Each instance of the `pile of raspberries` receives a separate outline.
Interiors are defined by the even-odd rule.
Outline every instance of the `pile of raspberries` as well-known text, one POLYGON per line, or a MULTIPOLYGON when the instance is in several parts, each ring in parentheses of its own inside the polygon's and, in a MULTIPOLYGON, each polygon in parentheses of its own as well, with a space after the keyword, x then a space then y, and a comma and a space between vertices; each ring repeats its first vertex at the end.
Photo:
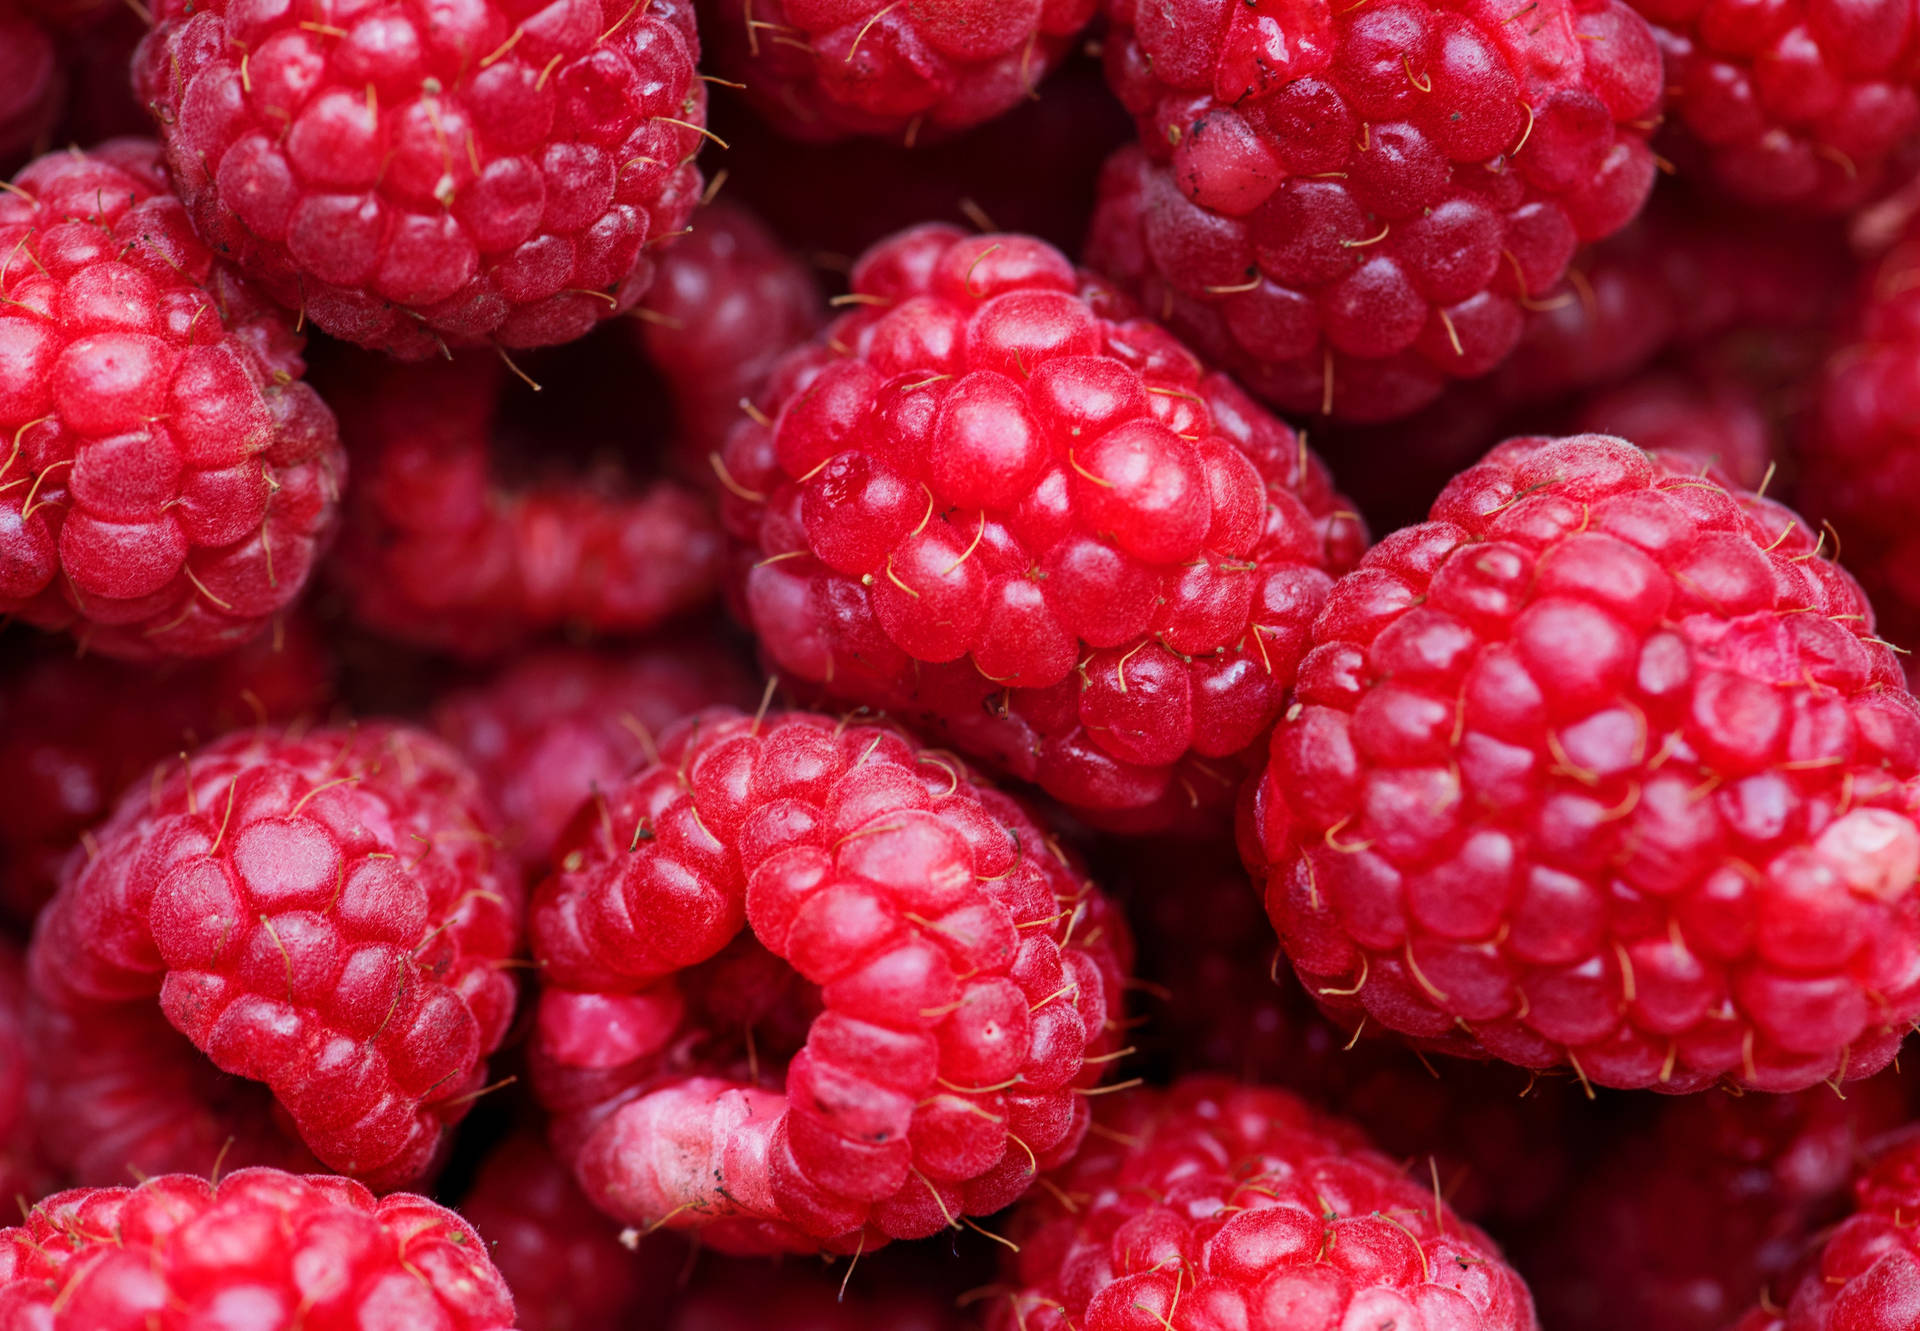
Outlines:
POLYGON ((0 0, 0 1199, 1 1331, 1920 1331, 1920 1083, 1901 1047, 1920 1019, 1920 471, 1920 0, 0 0))

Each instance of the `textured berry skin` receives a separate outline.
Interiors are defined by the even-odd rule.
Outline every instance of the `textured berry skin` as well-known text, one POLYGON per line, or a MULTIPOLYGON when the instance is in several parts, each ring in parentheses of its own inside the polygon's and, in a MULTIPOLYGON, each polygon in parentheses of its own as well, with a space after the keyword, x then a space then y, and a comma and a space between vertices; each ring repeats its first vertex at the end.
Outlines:
POLYGON ((1762 487, 1784 450, 1760 401, 1750 388, 1732 377, 1706 378, 1674 371, 1655 370, 1610 390, 1586 398, 1573 413, 1569 432, 1607 434, 1631 439, 1648 450, 1714 468, 1744 490, 1762 487))
POLYGON ((514 1300, 473 1229, 457 1215, 422 1197, 399 1193, 380 1200, 352 1180, 253 1168, 222 1177, 217 1184, 181 1173, 152 1178, 135 1188, 101 1187, 60 1192, 36 1205, 21 1225, 0 1231, 0 1327, 10 1331, 90 1331, 107 1326, 179 1331, 225 1328, 373 1331, 403 1327, 437 1331, 507 1331, 514 1323, 514 1300))
POLYGON ((631 1251, 621 1240, 619 1227, 588 1203, 567 1171, 537 1136, 521 1135, 509 1139, 489 1154, 458 1209, 484 1240, 488 1254, 514 1295, 520 1331, 658 1331, 666 1321, 662 1291, 674 1288, 687 1264, 688 1253, 667 1235, 652 1236, 631 1251))
POLYGON ((1912 1220, 1920 1205, 1920 1137, 1909 1131, 1885 1143, 1854 1181, 1854 1212, 1832 1229, 1805 1262, 1797 1281, 1773 1300, 1765 1301, 1737 1323, 1734 1331, 1906 1331, 1920 1322, 1920 1241, 1912 1220))
POLYGON ((1016 0, 1012 3, 950 3, 890 5, 878 0, 818 4, 818 0, 713 0, 703 6, 721 69, 746 85, 746 94, 769 123, 788 137, 820 144, 851 134, 903 139, 908 147, 981 124, 1029 99, 1095 15, 1098 0, 1016 0))
POLYGON ((448 696, 435 706, 435 729, 472 763, 502 820, 504 843, 527 869, 544 867, 555 840, 577 808, 595 790, 611 789, 653 756, 656 735, 679 719, 713 705, 751 705, 756 693, 741 662, 717 643, 689 636, 663 640, 621 656, 561 647, 519 657, 486 684, 448 696))
POLYGON ((1008 1229, 1021 1248, 1006 1264, 1009 1290, 987 1303, 987 1331, 1143 1331, 1154 1326, 1243 1327, 1250 1331, 1341 1331, 1390 1326, 1399 1331, 1532 1331, 1536 1326, 1528 1290, 1486 1236, 1451 1213, 1429 1188, 1410 1179, 1351 1126, 1320 1114, 1287 1092, 1198 1076, 1166 1090, 1130 1092, 1101 1113, 1102 1132, 1016 1214, 1008 1229))
POLYGON ((639 341, 650 362, 663 374, 674 401, 676 424, 693 473, 712 480, 711 458, 741 414, 741 402, 758 396, 780 355, 811 337, 824 320, 823 296, 810 270, 784 247, 768 227, 747 210, 721 202, 697 213, 692 235, 664 252, 636 323, 639 341))
POLYGON ((0 435, 10 446, 0 466, 0 612, 45 628, 70 630, 88 650, 130 659, 209 655, 240 645, 295 600, 334 525, 345 465, 332 414, 302 381, 301 339, 283 314, 257 297, 193 235, 180 201, 169 193, 155 144, 119 139, 86 153, 58 153, 36 160, 0 198, 0 358, 0 435))
POLYGON ((1872 0, 1843 4, 1830 0, 1786 0, 1757 7, 1721 0, 1632 0, 1633 5, 1652 25, 1664 59, 1671 122, 1680 131, 1671 149, 1686 170, 1711 179, 1715 186, 1752 205, 1844 212, 1873 197, 1904 164, 1900 158, 1920 130, 1920 4, 1913 0, 1872 0))
POLYGON ((1605 1153, 1590 1158, 1585 1179, 1539 1236, 1519 1251, 1547 1325, 1567 1331, 1606 1331, 1625 1326, 1654 1331, 1723 1331, 1753 1298, 1785 1273, 1810 1238, 1846 1212, 1854 1169, 1870 1142, 1906 1122, 1910 1089, 1889 1073, 1849 1087, 1844 1101, 1823 1086, 1783 1096, 1706 1095, 1663 1101, 1648 1124, 1605 1153))
POLYGON ((585 808, 556 853, 561 869, 536 892, 530 928, 545 985, 533 1035, 536 1090, 563 1116, 555 1129, 589 1198, 623 1222, 691 1230, 717 1251, 862 1251, 896 1238, 920 1238, 1005 1206, 1076 1148, 1089 1122, 1084 1093, 1099 1080, 1119 1039, 1120 989, 1132 952, 1122 919, 1016 803, 972 779, 949 754, 917 748, 898 732, 807 713, 761 718, 716 708, 663 734, 659 760, 585 808))
POLYGON ((1369 1019, 1432 1047, 1539 1067, 1566 1065, 1595 1084, 1688 1092, 1717 1081, 1774 1092, 1869 1075, 1887 1065, 1920 1005, 1919 711, 1860 591, 1792 511, 1605 436, 1511 440, 1449 485, 1426 524, 1396 532, 1337 587, 1316 627, 1289 718, 1275 731, 1255 815, 1265 850, 1267 909, 1302 980, 1331 1011, 1369 1019))
POLYGON ((63 863, 83 833, 109 813, 122 790, 160 761, 243 725, 316 717, 332 698, 331 662, 311 624, 297 618, 224 657, 159 671, 51 650, 36 653, 0 677, 0 770, 16 780, 0 807, 0 913, 28 923, 55 890, 63 863))
POLYGON ((1139 123, 1140 143, 1117 154, 1107 166, 1087 257, 1210 357, 1279 407, 1359 419, 1401 416, 1435 398, 1448 379, 1480 376, 1500 363, 1520 336, 1524 306, 1558 282, 1577 244, 1601 239, 1632 220, 1653 184, 1654 160, 1646 142, 1661 100, 1660 58, 1649 28, 1620 0, 1483 0, 1445 5, 1419 0, 1345 7, 1322 0, 1269 0, 1245 6, 1222 0, 1110 0, 1114 31, 1106 46, 1109 82, 1139 123))
POLYGON ((341 399, 345 435, 361 470, 335 569, 358 623, 394 638, 475 658, 492 656, 561 626, 614 635, 643 632, 712 598, 719 582, 723 542, 710 506, 684 487, 658 481, 637 486, 623 466, 608 466, 588 474, 561 471, 538 450, 543 442, 559 450, 564 439, 537 440, 520 450, 506 449, 497 427, 509 376, 495 361, 466 359, 387 368, 341 399))
POLYGON ((1045 245, 1022 236, 969 236, 930 225, 906 232, 868 252, 853 270, 853 310, 777 369, 759 414, 736 427, 724 452, 725 520, 742 549, 745 612, 779 671, 837 697, 907 716, 1079 810, 1141 820, 1230 801, 1241 755, 1270 727, 1332 577, 1359 556, 1366 534, 1302 439, 1045 245))
POLYGON ((135 61, 136 85, 158 118, 173 172, 198 231, 283 303, 338 337, 414 360, 459 345, 543 346, 569 341, 636 304, 652 277, 646 247, 684 229, 702 188, 693 160, 705 121, 705 90, 694 73, 700 50, 690 5, 674 0, 633 8, 623 0, 568 0, 542 8, 491 0, 442 7, 417 1, 376 8, 335 0, 301 8, 168 0, 135 61))
POLYGON ((46 139, 60 115, 66 85, 55 39, 36 18, 12 0, 0 4, 0 170, 10 171, 46 147, 46 139))
POLYGON ((37 1109, 53 1154, 83 1182, 183 1165, 206 1170, 231 1131, 243 1137, 226 1160, 245 1163, 248 1142, 271 1156, 275 1134, 309 1149, 328 1167, 388 1188, 420 1177, 431 1165, 445 1130, 465 1113, 513 1013, 514 983, 501 965, 517 945, 522 897, 517 876, 493 846, 492 815, 469 768, 439 740, 406 726, 378 723, 286 737, 262 730, 235 733, 136 782, 93 838, 94 854, 77 854, 37 927, 31 955, 36 1056, 92 1072, 49 1079, 37 1109), (194 1099, 194 1088, 210 1085, 214 1068, 272 1091, 271 1121, 256 1089, 240 1086, 230 1114, 194 1099))

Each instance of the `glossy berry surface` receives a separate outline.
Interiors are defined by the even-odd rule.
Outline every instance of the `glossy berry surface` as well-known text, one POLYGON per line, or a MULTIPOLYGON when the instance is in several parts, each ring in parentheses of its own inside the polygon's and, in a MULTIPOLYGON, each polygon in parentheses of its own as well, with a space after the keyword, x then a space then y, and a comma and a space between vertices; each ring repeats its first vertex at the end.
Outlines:
POLYGON ((973 780, 951 755, 915 746, 896 731, 805 713, 758 717, 716 708, 662 735, 658 760, 584 808, 533 903, 531 934, 544 985, 534 1032, 535 1081, 584 1189, 598 1206, 632 1226, 686 1229, 720 1252, 863 1251, 895 1238, 922 1238, 1005 1206, 1076 1149, 1089 1121, 1084 1092, 1099 1081, 1120 1042, 1120 989, 1131 951, 1123 920, 1016 802, 973 780))
POLYGON ((342 339, 416 360, 461 345, 541 346, 569 341, 637 303, 652 275, 647 249, 684 228, 702 188, 693 160, 705 122, 705 90, 694 72, 700 50, 690 7, 675 0, 634 7, 621 0, 565 0, 542 7, 487 0, 370 6, 346 0, 304 6, 168 0, 134 62, 138 92, 156 115, 177 184, 199 233, 285 305, 342 339))
POLYGON ((36 1058, 59 1061, 68 1074, 47 1080, 37 1111, 53 1155, 84 1182, 181 1166, 205 1171, 234 1136, 226 1162, 286 1158, 300 1143, 328 1167, 388 1188, 421 1177, 485 1080, 485 1058, 499 1043, 511 1018, 516 988, 502 964, 518 945, 522 896, 516 875, 494 847, 492 815, 469 768, 437 739, 406 726, 374 723, 284 737, 266 730, 242 731, 158 767, 151 781, 137 782, 70 864, 59 893, 39 919, 31 955, 36 1058))
POLYGON ((854 133, 903 140, 908 147, 981 124, 1031 99, 1048 72, 1066 55, 1097 10, 1096 0, 1014 0, 1010 3, 889 4, 874 0, 822 4, 815 0, 716 0, 704 7, 721 69, 742 82, 761 115, 783 134, 803 141, 824 142, 854 133))
POLYGON ((465 359, 372 370, 338 395, 345 434, 360 471, 334 571, 359 624, 397 639, 477 659, 496 655, 562 627, 604 634, 641 633, 712 598, 719 581, 723 541, 710 507, 685 486, 636 477, 623 456, 602 465, 575 465, 567 458, 568 437, 543 430, 531 438, 509 436, 502 416, 508 394, 528 391, 493 360, 465 359))
POLYGON ((1594 1084, 1689 1091, 1717 1082, 1776 1091, 1865 1076, 1887 1065, 1920 1005, 1920 828, 1915 825, 1920 714, 1858 588, 1792 511, 1603 435, 1510 440, 1448 486, 1427 523, 1395 533, 1336 588, 1320 621, 1257 799, 1269 911, 1293 965, 1324 1006, 1438 1047, 1538 1068, 1563 1064, 1594 1084))
POLYGON ((1409 0, 1346 7, 1315 0, 1239 5, 1222 0, 1112 1, 1108 79, 1139 125, 1140 141, 1109 161, 1089 245, 1089 265, 1114 277, 1194 345, 1281 408, 1361 419, 1401 416, 1432 400, 1449 378, 1472 378, 1496 367, 1516 343, 1525 308, 1557 283, 1579 243, 1596 241, 1630 222, 1646 198, 1656 168, 1645 138, 1658 117, 1662 66, 1649 28, 1622 0, 1483 0, 1456 6, 1409 0))
POLYGON ((853 310, 777 369, 754 419, 735 427, 722 459, 726 522, 739 547, 748 620, 783 676, 909 718, 1082 811, 1158 815, 1228 802, 1243 756, 1272 723, 1333 577, 1358 557, 1366 536, 1301 438, 1047 246, 1028 238, 922 226, 871 249, 853 270, 853 310))
POLYGON ((503 842, 524 866, 542 868, 555 841, 577 808, 593 791, 610 789, 655 756, 656 736, 677 720, 712 705, 751 705, 756 692, 741 662, 719 644, 688 635, 662 640, 624 654, 557 648, 520 656, 485 684, 446 696, 435 706, 435 729, 471 762, 501 817, 503 842))
POLYGON ((301 378, 301 339, 286 316, 256 295, 193 234, 181 204, 168 190, 157 147, 144 140, 117 140, 85 153, 61 152, 34 161, 0 199, 0 404, 0 613, 46 628, 68 630, 90 651, 132 659, 207 655, 239 646, 297 598, 334 526, 345 466, 332 414, 301 378))
POLYGON ((1755 6, 1721 0, 1632 0, 1633 6, 1652 24, 1664 58, 1670 122, 1680 130, 1673 148, 1682 165, 1743 201, 1759 207, 1833 211, 1853 209, 1898 178, 1920 130, 1920 5, 1913 0, 1792 0, 1755 6))
POLYGON ((1008 1228, 1021 1250, 1006 1262, 1008 1290, 987 1303, 988 1331, 1131 1331, 1170 1324, 1200 1327, 1243 1327, 1250 1331, 1333 1331, 1385 1327, 1409 1331, 1535 1331, 1529 1292, 1486 1236, 1450 1212, 1435 1194, 1370 1147, 1357 1129, 1317 1112, 1290 1093, 1200 1076, 1162 1090, 1131 1092, 1102 1110, 1100 1135, 1015 1215, 1008 1228))
POLYGON ((305 1328, 309 1331, 382 1331, 403 1326, 429 1331, 505 1331, 514 1325, 514 1300, 472 1228, 456 1214, 422 1197, 400 1193, 379 1200, 356 1182, 333 1176, 304 1177, 255 1167, 212 1182, 180 1173, 145 1180, 137 1187, 98 1187, 57 1193, 35 1206, 20 1225, 0 1231, 0 1325, 11 1331, 93 1331, 97 1328, 140 1327, 158 1331, 202 1331, 207 1328, 305 1328))

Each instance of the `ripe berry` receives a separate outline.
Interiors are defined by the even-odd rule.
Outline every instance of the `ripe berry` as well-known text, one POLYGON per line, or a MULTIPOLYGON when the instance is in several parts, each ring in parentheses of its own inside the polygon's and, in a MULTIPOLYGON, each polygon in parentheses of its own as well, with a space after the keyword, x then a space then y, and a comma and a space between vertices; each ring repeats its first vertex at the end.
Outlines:
POLYGON ((0 363, 0 572, 0 612, 48 629, 70 629, 90 651, 131 659, 214 654, 243 643, 295 600, 333 526, 345 464, 330 411, 300 378, 302 340, 282 313, 261 301, 194 237, 180 202, 168 190, 154 144, 119 139, 87 153, 58 153, 36 160, 0 198, 0 363))
POLYGON ((361 378, 339 396, 346 436, 361 469, 335 569, 359 624, 395 638, 471 657, 491 656, 561 626, 606 634, 641 633, 712 598, 720 573, 722 540, 709 505, 685 487, 657 481, 639 485, 618 458, 581 473, 556 456, 576 441, 549 427, 517 442, 507 426, 510 386, 504 368, 489 360, 466 359, 370 370, 364 361, 351 362, 361 378))
POLYGON ((700 50, 690 7, 681 0, 571 0, 544 8, 486 0, 456 6, 367 7, 338 0, 263 8, 229 0, 165 0, 135 62, 136 83, 157 116, 175 179, 199 232, 280 301, 338 337, 414 360, 460 345, 542 346, 569 341, 636 304, 652 277, 645 248, 683 230, 702 188, 693 160, 705 123, 705 91, 694 70, 700 50))
POLYGON ((388 1188, 419 1178, 485 1081, 485 1056, 498 1045, 513 1011, 514 984, 502 965, 518 943, 521 894, 516 875, 493 846, 493 820, 473 775, 450 749, 426 734, 394 723, 282 736, 262 730, 235 733, 136 782, 69 869, 38 925, 31 954, 36 1057, 70 1072, 47 1080, 38 1113, 50 1152, 82 1182, 173 1168, 286 1157, 300 1142, 330 1168, 388 1188), (269 1097, 231 1078, 264 1083, 269 1097))
POLYGON ((1577 244, 1601 239, 1633 219, 1653 182, 1654 159, 1646 143, 1661 97, 1659 52, 1645 23, 1619 0, 1506 0, 1463 7, 1408 0, 1362 5, 1235 6, 1223 0, 1110 1, 1114 30, 1106 43, 1108 79, 1139 125, 1140 142, 1109 161, 1088 250, 1089 265, 1117 279, 1203 352, 1279 407, 1360 420, 1404 415, 1434 398, 1448 379, 1477 377, 1498 365, 1519 339, 1524 307, 1559 281, 1577 244))
POLYGON ((554 1134, 594 1204, 632 1226, 689 1230, 720 1252, 864 1251, 896 1238, 921 1238, 1006 1205, 1076 1148, 1089 1120, 1084 1097, 1113 1059, 1130 944, 1121 919, 1017 803, 972 779, 952 756, 917 748, 896 731, 802 712, 765 718, 714 708, 662 734, 658 760, 583 808, 534 901, 530 930, 544 985, 534 1031, 535 1088, 558 1117, 554 1134))
POLYGON ((1887 1064, 1920 1007, 1920 826, 1920 713, 1856 583, 1822 555, 1824 540, 1786 508, 1604 436, 1512 439, 1452 482, 1426 523, 1394 534, 1333 591, 1257 796, 1269 913, 1301 978, 1329 1010, 1371 1020, 1431 1047, 1540 1068, 1564 1064, 1595 1084, 1688 1092, 1717 1082, 1776 1092, 1869 1075, 1887 1064))
POLYGON ((981 124, 1033 97, 1045 76, 1068 52, 1096 12, 1096 0, 1016 0, 1012 4, 902 5, 870 0, 816 7, 807 0, 751 0, 745 5, 715 1, 706 10, 718 65, 741 83, 763 117, 785 136, 819 144, 852 134, 902 139, 908 147, 981 124))
POLYGON ((1143 822, 1229 801, 1243 755, 1275 719, 1310 624, 1336 574, 1358 557, 1365 534, 1302 439, 1044 244, 1014 235, 966 237, 953 228, 927 225, 869 250, 852 272, 852 310, 775 371, 757 418, 737 425, 721 460, 726 524, 740 543, 745 613, 778 669, 839 699, 895 711, 1082 811, 1143 822))
POLYGON ((1846 211, 1875 196, 1909 160, 1920 125, 1920 5, 1913 0, 1873 0, 1839 6, 1819 0, 1781 0, 1757 9, 1698 0, 1631 0, 1652 26, 1663 55, 1671 123, 1681 130, 1671 148, 1686 170, 1699 170, 1719 187, 1756 207, 1846 211))
POLYGON ((1101 1114, 1102 1133, 1015 1214, 1008 1230, 1020 1249, 1006 1264, 1009 1290, 988 1302, 987 1331, 1134 1331, 1173 1325, 1245 1328, 1251 1331, 1356 1331, 1390 1327, 1413 1331, 1536 1331, 1529 1291, 1486 1236, 1451 1213, 1435 1193, 1369 1147, 1360 1132, 1281 1090, 1239 1086, 1224 1078, 1190 1078, 1167 1090, 1129 1092, 1101 1114))
POLYGON ((595 791, 610 789, 654 756, 657 734, 681 718, 713 705, 751 705, 756 693, 741 662, 715 642, 690 636, 662 640, 621 656, 560 647, 519 657, 486 684, 446 696, 434 708, 435 729, 470 761, 501 817, 503 842, 525 868, 543 868, 556 838, 580 804, 595 791))
POLYGON ((404 1327, 436 1331, 505 1331, 514 1324, 514 1301, 474 1230, 457 1215, 422 1197, 400 1193, 379 1200, 352 1180, 255 1168, 230 1174, 213 1183, 182 1173, 147 1179, 137 1187, 82 1188, 55 1194, 32 1208, 21 1225, 0 1231, 0 1326, 51 1331, 88 1331, 93 1328, 310 1328, 314 1331, 376 1331, 404 1327))

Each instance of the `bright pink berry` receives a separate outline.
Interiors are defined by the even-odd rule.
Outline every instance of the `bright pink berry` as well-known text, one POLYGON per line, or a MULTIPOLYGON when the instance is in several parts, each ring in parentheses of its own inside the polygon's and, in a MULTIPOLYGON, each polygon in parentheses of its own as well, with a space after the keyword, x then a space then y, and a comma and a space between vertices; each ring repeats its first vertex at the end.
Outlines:
POLYGON ((344 432, 360 471, 335 569, 359 623, 394 638, 471 657, 490 656, 562 626, 611 635, 642 632, 712 599, 721 571, 723 543, 711 506, 683 485, 636 481, 625 467, 604 465, 584 474, 557 461, 575 441, 545 429, 531 439, 512 439, 503 417, 508 395, 520 389, 496 361, 463 358, 449 362, 375 368, 358 359, 358 383, 339 394, 344 432))
POLYGON ((34 1207, 21 1225, 0 1231, 0 1326, 16 1331, 99 1331, 104 1328, 150 1328, 154 1331, 303 1328, 309 1331, 507 1331, 514 1323, 514 1300, 472 1227, 455 1214, 422 1197, 400 1193, 378 1200, 362 1185, 336 1176, 304 1177, 257 1167, 230 1174, 213 1183, 181 1173, 148 1179, 136 1187, 82 1188, 53 1195, 34 1207))
POLYGON ((1329 597, 1258 795, 1268 909, 1297 972, 1325 1006, 1440 1048, 1539 1068, 1562 1064, 1597 1084, 1687 1092, 1716 1082, 1777 1091, 1866 1076, 1887 1065, 1920 1008, 1920 711, 1855 582, 1823 555, 1824 537, 1783 506, 1605 436, 1513 439, 1453 481, 1425 522, 1384 540, 1329 597))
POLYGON ((71 630, 89 650, 124 658, 209 655, 239 645, 295 600, 334 524, 345 465, 331 412, 300 378, 302 340, 282 313, 261 301, 194 236, 180 202, 168 190, 155 144, 119 139, 87 153, 55 153, 28 166, 0 199, 0 353, 0 598, 0 612, 43 627, 71 630))
POLYGON ((38 925, 31 955, 36 1057, 71 1072, 47 1079, 38 1113, 50 1152, 84 1182, 173 1168, 249 1162, 250 1150, 280 1159, 301 1143, 330 1168, 389 1188, 421 1177, 485 1080, 485 1059, 507 1030, 516 991, 504 963, 518 944, 522 895, 517 875, 495 848, 493 817, 469 768, 439 740, 403 725, 378 723, 284 737, 264 730, 241 732, 158 767, 151 781, 136 782, 70 867, 38 925))
POLYGON ((742 663, 717 642, 689 636, 661 640, 623 655, 556 648, 519 657, 486 684, 443 697, 434 708, 435 729, 471 762, 501 817, 504 844, 526 868, 541 868, 569 818, 594 791, 613 789, 631 772, 653 758, 657 735, 678 719, 714 705, 751 706, 756 692, 742 663))
POLYGON ((536 1084, 588 1197, 627 1224, 688 1230, 719 1251, 863 1251, 895 1238, 920 1238, 1007 1205, 1076 1148, 1088 1124, 1085 1091, 1099 1081, 1119 1044, 1121 988, 1131 951, 1123 920, 1017 803, 972 779, 951 755, 917 747, 896 731, 803 712, 764 718, 719 708, 684 721, 660 737, 658 760, 583 807, 531 912, 534 951, 545 985, 533 1034, 536 1084))
POLYGON ((1681 129, 1672 148, 1686 172, 1697 170, 1727 192, 1753 205, 1835 211, 1851 210, 1889 184, 1889 174, 1907 165, 1920 123, 1920 4, 1913 0, 1773 0, 1761 6, 1714 0, 1629 0, 1652 25, 1664 58, 1670 122, 1681 129))
POLYGON ((86 830, 106 817, 124 789, 153 765, 241 726, 316 717, 332 698, 332 662, 309 621, 297 619, 225 656, 157 671, 50 649, 34 654, 0 676, 0 768, 13 782, 0 807, 0 912, 27 923, 53 893, 63 864, 86 830))
POLYGON ((714 0, 705 9, 719 67, 746 85, 746 93, 766 120, 788 137, 818 143, 853 134, 903 139, 908 147, 978 125, 1032 98, 1044 77, 1068 53, 1097 10, 1096 0, 997 0, 993 3, 890 4, 880 0, 747 0, 714 0))
POLYGON ((1578 243, 1596 241, 1629 223, 1647 196, 1656 167, 1646 142, 1661 100, 1661 61, 1649 27, 1620 0, 1477 0, 1460 6, 1410 0, 1344 6, 1327 1, 1109 0, 1108 79, 1139 124, 1140 142, 1109 161, 1088 252, 1089 264, 1120 281, 1199 349, 1278 406, 1361 420, 1402 416, 1434 398, 1449 378, 1472 378, 1493 369, 1517 343, 1525 305, 1558 283, 1578 243))
POLYGON ((871 249, 853 269, 853 308, 776 370, 756 418, 737 425, 723 456, 726 523, 742 547, 744 607, 764 649, 784 674, 842 699, 906 716, 1078 809, 1140 822, 1230 801, 1243 755, 1270 727, 1332 577, 1355 560, 1366 537, 1303 439, 1042 242, 927 225, 871 249))
POLYGON ((1529 1291, 1486 1236, 1451 1213, 1428 1184, 1410 1178, 1351 1126, 1321 1114, 1287 1092, 1203 1077, 1182 1080, 1170 1089, 1129 1092, 1100 1113, 1101 1133, 1017 1213, 1008 1228, 1020 1251, 1006 1262, 1009 1289, 986 1302, 988 1331, 1144 1331, 1155 1326, 1234 1327, 1268 1331, 1537 1331, 1529 1291))
POLYGON ((542 346, 569 341, 636 304, 652 277, 646 248, 684 229, 702 188, 694 158, 705 123, 705 89, 695 72, 699 49, 691 7, 679 0, 564 0, 543 8, 498 0, 368 6, 337 0, 299 6, 167 0, 134 65, 141 98, 154 108, 178 186, 200 234, 285 305, 346 340, 415 360, 460 345, 542 346))

